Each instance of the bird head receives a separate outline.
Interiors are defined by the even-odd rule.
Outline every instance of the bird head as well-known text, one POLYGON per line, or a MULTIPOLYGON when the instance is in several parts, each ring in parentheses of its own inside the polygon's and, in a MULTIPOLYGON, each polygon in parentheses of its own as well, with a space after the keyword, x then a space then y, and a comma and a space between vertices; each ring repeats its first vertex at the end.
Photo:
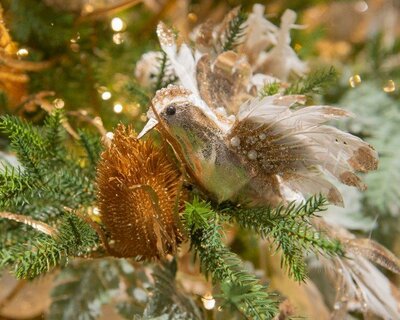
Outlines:
POLYGON ((179 140, 182 134, 185 136, 191 133, 204 131, 208 131, 207 128, 213 128, 214 133, 225 132, 231 127, 232 121, 214 111, 198 96, 194 94, 189 90, 181 86, 171 85, 166 88, 159 90, 156 94, 151 103, 151 107, 147 113, 148 121, 138 136, 139 139, 155 127, 159 125, 175 138, 179 140))

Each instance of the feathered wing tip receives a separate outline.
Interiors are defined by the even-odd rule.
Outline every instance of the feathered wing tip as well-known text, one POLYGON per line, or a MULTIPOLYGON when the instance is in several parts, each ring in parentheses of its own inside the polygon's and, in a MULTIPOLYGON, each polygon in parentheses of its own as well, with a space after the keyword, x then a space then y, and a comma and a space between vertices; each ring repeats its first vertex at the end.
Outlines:
POLYGON ((247 92, 247 88, 251 75, 251 66, 233 51, 228 51, 222 53, 216 57, 215 61, 211 62, 208 54, 203 55, 198 61, 196 71, 197 81, 201 98, 212 108, 216 110, 221 107, 230 114, 236 114, 240 105, 251 97, 247 92))
POLYGON ((372 264, 375 263, 386 269, 398 274, 400 270, 400 263, 398 258, 393 255, 390 251, 372 240, 368 239, 358 239, 352 234, 343 228, 336 225, 332 226, 318 218, 314 223, 330 236, 336 238, 341 241, 344 246, 345 252, 345 257, 336 257, 333 259, 322 259, 321 261, 332 280, 336 286, 336 297, 331 318, 339 320, 345 318, 348 311, 355 310, 360 311, 365 314, 374 314, 384 319, 400 319, 400 292, 388 279, 381 271, 372 264))
POLYGON ((377 169, 378 157, 377 152, 368 144, 359 138, 324 123, 330 120, 337 120, 352 116, 352 114, 342 109, 328 106, 311 106, 292 111, 289 106, 305 101, 302 96, 286 96, 277 95, 266 97, 262 99, 256 98, 243 105, 240 109, 237 117, 238 121, 231 131, 230 137, 237 136, 254 136, 263 138, 263 144, 243 144, 242 148, 254 149, 260 156, 260 164, 266 174, 279 176, 284 186, 304 195, 323 193, 333 204, 344 205, 339 191, 326 179, 324 174, 328 173, 344 184, 364 190, 366 186, 356 174, 356 172, 365 172, 377 169))
POLYGON ((184 84, 187 89, 198 95, 198 88, 196 78, 196 60, 190 48, 185 44, 181 44, 179 48, 176 42, 175 36, 171 29, 170 29, 162 22, 160 22, 157 27, 157 33, 162 50, 165 52, 177 77, 180 79, 180 83, 184 84))

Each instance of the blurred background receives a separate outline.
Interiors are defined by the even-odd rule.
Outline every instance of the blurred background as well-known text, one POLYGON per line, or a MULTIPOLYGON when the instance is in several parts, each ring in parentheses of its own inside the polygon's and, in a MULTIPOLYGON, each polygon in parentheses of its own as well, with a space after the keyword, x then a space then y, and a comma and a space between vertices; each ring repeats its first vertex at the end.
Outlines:
MULTIPOLYGON (((1 0, 0 15, 0 114, 18 115, 38 124, 42 123, 51 106, 64 107, 74 127, 86 127, 88 123, 101 125, 110 133, 118 123, 132 124, 139 131, 146 121, 146 91, 137 90, 137 84, 143 82, 137 63, 145 52, 159 49, 155 31, 157 23, 161 20, 174 27, 184 37, 188 38, 195 26, 207 20, 221 21, 228 11, 239 5, 249 12, 256 1, 119 0, 1 0)), ((327 219, 358 234, 373 238, 394 252, 397 257, 400 253, 400 0, 342 1, 304 0, 271 0, 264 3, 268 20, 278 25, 283 12, 289 8, 298 14, 297 22, 306 28, 291 31, 292 46, 301 59, 307 62, 312 70, 333 66, 340 76, 322 93, 313 97, 314 103, 338 105, 354 112, 358 116, 343 124, 343 128, 367 140, 380 152, 380 168, 364 178, 369 187, 364 194, 350 188, 344 190, 346 208, 331 207, 326 214, 327 219)), ((147 298, 147 268, 126 262, 78 260, 71 263, 64 275, 87 280, 86 289, 76 283, 76 294, 69 303, 55 304, 49 292, 64 279, 56 272, 33 282, 17 281, 5 274, 0 279, 0 319, 79 319, 120 319, 132 313, 132 307, 142 310, 147 298), (120 286, 131 287, 129 299, 136 301, 128 304, 124 295, 108 292, 103 299, 91 299, 91 285, 103 278, 122 274, 125 281, 120 286), (83 278, 88 269, 93 278, 83 278), (87 311, 88 317, 81 317, 87 311), (82 301, 90 306, 82 306, 82 301)), ((330 288, 335 284, 324 281, 318 262, 310 258, 311 279, 319 290, 306 289, 286 278, 280 269, 279 260, 265 254, 266 244, 243 230, 229 230, 228 242, 233 250, 246 260, 249 268, 262 277, 267 277, 273 288, 285 296, 294 291, 304 290, 304 295, 297 293, 297 307, 312 319, 327 319, 329 314, 330 288)), ((201 297, 211 286, 193 270, 185 269, 184 256, 177 276, 185 289, 201 297)), ((13 154, 7 151, 8 140, 0 135, 0 159, 14 162, 13 154)), ((389 278, 398 288, 400 279, 388 273, 389 278)))

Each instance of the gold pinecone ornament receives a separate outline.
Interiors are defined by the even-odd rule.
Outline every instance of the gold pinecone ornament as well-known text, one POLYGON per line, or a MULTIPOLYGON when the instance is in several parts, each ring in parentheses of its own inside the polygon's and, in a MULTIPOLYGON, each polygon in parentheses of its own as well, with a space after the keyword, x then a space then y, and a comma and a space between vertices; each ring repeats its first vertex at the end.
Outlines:
POLYGON ((97 183, 98 187, 98 199, 102 222, 110 238, 110 245, 113 255, 121 257, 135 257, 140 260, 151 259, 159 259, 176 252, 177 246, 182 241, 182 233, 179 227, 179 212, 183 205, 183 196, 181 175, 169 158, 163 148, 154 145, 151 140, 139 141, 131 128, 119 125, 115 132, 110 147, 102 154, 98 169, 97 183))

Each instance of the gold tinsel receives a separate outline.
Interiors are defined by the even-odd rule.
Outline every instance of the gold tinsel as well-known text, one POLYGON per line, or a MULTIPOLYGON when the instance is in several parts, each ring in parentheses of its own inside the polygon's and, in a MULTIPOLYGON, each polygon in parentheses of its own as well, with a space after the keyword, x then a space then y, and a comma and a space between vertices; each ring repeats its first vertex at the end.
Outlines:
POLYGON ((26 95, 26 84, 29 80, 27 74, 22 70, 16 69, 10 61, 17 59, 18 46, 12 39, 8 30, 5 24, 5 20, 3 16, 3 9, 0 3, 0 91, 5 91, 9 103, 12 107, 21 103, 23 95, 26 95))
POLYGON ((110 147, 102 154, 98 169, 98 197, 101 219, 110 238, 110 245, 113 255, 124 257, 135 257, 142 259, 162 258, 169 254, 175 253, 177 246, 183 238, 179 226, 179 209, 183 207, 181 175, 167 156, 164 149, 156 146, 149 140, 144 141, 136 139, 136 135, 130 127, 119 125, 115 132, 110 147))

